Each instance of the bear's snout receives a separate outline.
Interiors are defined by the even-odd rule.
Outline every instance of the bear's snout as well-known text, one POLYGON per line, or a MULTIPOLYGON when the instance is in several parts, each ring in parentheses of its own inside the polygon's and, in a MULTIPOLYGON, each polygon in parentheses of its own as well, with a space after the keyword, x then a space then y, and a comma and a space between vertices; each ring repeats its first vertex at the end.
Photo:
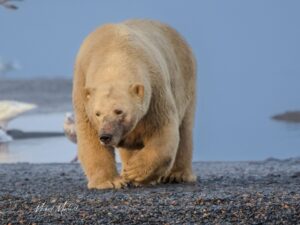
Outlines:
POLYGON ((112 139, 113 135, 112 137, 112 134, 108 134, 106 133, 101 135, 100 136, 100 141, 104 144, 106 145, 110 143, 112 139))
POLYGON ((118 122, 120 121, 105 121, 100 129, 99 134, 98 133, 100 142, 102 145, 113 146, 117 146, 121 139, 123 135, 123 129, 124 131, 123 125, 118 122))

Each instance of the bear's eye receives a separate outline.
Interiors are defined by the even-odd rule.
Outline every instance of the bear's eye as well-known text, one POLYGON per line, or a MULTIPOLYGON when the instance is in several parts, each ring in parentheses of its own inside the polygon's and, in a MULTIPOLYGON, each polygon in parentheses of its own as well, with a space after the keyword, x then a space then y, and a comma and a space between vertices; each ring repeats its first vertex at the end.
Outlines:
POLYGON ((115 109, 114 112, 116 115, 120 115, 124 112, 123 111, 119 109, 115 109))
POLYGON ((96 112, 96 116, 98 117, 102 114, 100 112, 96 112))

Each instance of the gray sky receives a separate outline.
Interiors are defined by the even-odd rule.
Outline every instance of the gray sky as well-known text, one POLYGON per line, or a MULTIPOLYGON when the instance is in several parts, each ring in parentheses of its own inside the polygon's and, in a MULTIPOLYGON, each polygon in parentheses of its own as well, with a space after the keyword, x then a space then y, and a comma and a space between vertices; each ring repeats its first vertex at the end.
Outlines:
POLYGON ((154 0, 148 1, 140 0, 120 1, 78 0, 50 1, 26 0, 17 4, 21 8, 15 12, 0 7, 0 56, 5 60, 17 60, 22 66, 21 70, 11 73, 12 77, 20 78, 37 77, 71 77, 75 55, 84 37, 99 25, 109 22, 117 22, 131 18, 149 18, 163 21, 171 25, 183 34, 192 47, 197 58, 199 70, 198 75, 198 101, 195 144, 200 157, 208 158, 219 154, 230 157, 253 158, 251 151, 263 152, 260 157, 265 157, 271 149, 275 156, 288 149, 287 155, 296 155, 300 145, 300 138, 285 140, 286 136, 296 135, 288 129, 268 120, 272 114, 291 109, 300 109, 299 85, 300 81, 300 1, 294 0, 250 0, 246 1, 236 0, 203 1, 199 0, 182 1, 166 0, 162 1, 154 0), (283 138, 281 142, 273 141, 283 138), (220 152, 221 147, 226 153, 220 152))

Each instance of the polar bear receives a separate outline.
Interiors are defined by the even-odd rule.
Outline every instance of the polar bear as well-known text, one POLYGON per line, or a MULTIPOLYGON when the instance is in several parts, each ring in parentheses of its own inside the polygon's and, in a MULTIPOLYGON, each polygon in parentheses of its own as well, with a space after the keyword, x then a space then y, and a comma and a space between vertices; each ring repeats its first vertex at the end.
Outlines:
POLYGON ((119 188, 129 182, 137 184, 146 184, 156 182, 194 182, 196 178, 192 170, 193 129, 196 92, 196 62, 191 50, 179 33, 169 26, 158 21, 144 20, 129 20, 121 23, 104 25, 92 32, 84 41, 76 58, 73 87, 73 104, 75 112, 78 144, 78 153, 79 159, 88 181, 88 188, 104 189, 109 188, 119 188), (120 153, 122 164, 120 176, 116 168, 114 151, 117 147, 120 153))

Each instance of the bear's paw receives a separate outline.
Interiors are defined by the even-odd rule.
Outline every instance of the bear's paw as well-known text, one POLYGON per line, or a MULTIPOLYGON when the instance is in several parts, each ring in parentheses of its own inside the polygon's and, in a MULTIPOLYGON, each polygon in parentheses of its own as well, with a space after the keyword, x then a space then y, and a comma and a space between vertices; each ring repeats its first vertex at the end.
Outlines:
POLYGON ((171 171, 168 175, 160 178, 159 182, 166 183, 183 183, 181 182, 188 183, 192 183, 196 182, 197 178, 193 173, 192 171, 171 171))
POLYGON ((127 184, 126 180, 121 177, 117 176, 119 177, 115 177, 114 179, 100 182, 91 182, 91 180, 88 184, 88 188, 91 189, 118 189, 123 188, 127 186, 127 184))

